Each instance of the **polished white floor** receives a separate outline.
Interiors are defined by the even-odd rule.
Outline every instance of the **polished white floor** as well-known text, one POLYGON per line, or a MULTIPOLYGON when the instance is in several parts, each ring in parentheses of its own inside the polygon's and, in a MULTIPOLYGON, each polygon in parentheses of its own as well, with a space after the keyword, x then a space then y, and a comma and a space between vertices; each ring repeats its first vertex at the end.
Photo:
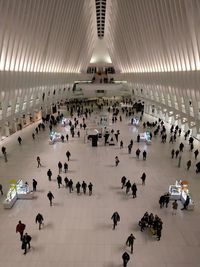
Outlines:
MULTIPOLYGON (((129 234, 133 233, 136 238, 134 246, 134 252, 128 266, 141 267, 200 267, 200 174, 196 175, 194 166, 195 162, 193 153, 189 152, 189 147, 186 141, 182 160, 181 168, 177 168, 177 160, 172 160, 169 153, 174 145, 175 149, 183 138, 177 140, 176 145, 160 143, 160 137, 153 138, 152 145, 148 146, 143 143, 139 144, 140 150, 147 149, 147 161, 135 159, 135 154, 138 144, 134 141, 132 156, 127 154, 127 145, 132 137, 136 141, 137 129, 133 126, 128 126, 127 120, 123 116, 123 122, 119 122, 110 127, 120 130, 120 137, 124 142, 124 149, 120 150, 119 147, 91 147, 90 143, 84 144, 84 131, 81 129, 81 138, 70 138, 69 143, 58 143, 52 146, 48 144, 48 131, 40 132, 35 141, 32 140, 31 134, 35 124, 20 132, 23 142, 20 147, 17 142, 18 133, 6 139, 3 144, 7 147, 8 155, 8 164, 0 157, 0 178, 6 192, 8 185, 8 180, 12 178, 19 179, 21 178, 31 184, 34 177, 38 182, 38 189, 33 200, 18 200, 12 210, 4 210, 1 203, 0 210, 0 266, 5 267, 91 267, 117 267, 122 266, 121 255, 126 249, 129 253, 129 248, 124 245, 129 234), (171 202, 168 209, 160 209, 158 203, 160 195, 167 191, 170 184, 174 184, 176 180, 182 178, 188 180, 192 196, 195 202, 195 211, 180 211, 181 206, 180 202, 177 216, 172 216, 171 202), (94 185, 92 197, 83 195, 78 196, 75 192, 71 194, 65 188, 57 189, 56 177, 58 173, 57 164, 59 160, 64 163, 66 150, 70 150, 72 155, 69 165, 68 177, 73 179, 74 183, 84 179, 87 183, 91 181, 94 185), (138 222, 146 210, 159 215, 163 221, 162 237, 159 243, 149 232, 140 232, 138 222), (24 257, 18 235, 14 231, 19 219, 26 224, 26 230, 32 237, 31 251, 24 257), (120 188, 120 180, 123 175, 127 176, 130 180, 136 182, 138 189, 138 195, 137 199, 132 199, 131 195, 127 196, 120 188), (35 217, 38 212, 43 213, 45 220, 45 227, 40 232, 35 222, 35 217), (118 211, 121 217, 121 221, 114 232, 112 228, 111 215, 114 211, 118 211), (49 189, 56 196, 52 207, 50 207, 46 196, 49 189), (49 183, 46 173, 49 167, 53 170, 53 181, 49 183), (143 171, 147 173, 146 185, 142 187, 140 177, 143 171), (191 156, 193 165, 190 171, 186 171, 186 162, 191 156), (121 162, 118 167, 114 167, 114 159, 117 154, 121 162), (39 154, 43 167, 37 168, 36 158, 39 154)), ((65 129, 59 126, 57 130, 65 133, 65 129)), ((147 117, 143 120, 155 120, 147 117)), ((5 197, 0 197, 2 202, 5 197)), ((141 126, 139 131, 143 131, 141 126)), ((199 143, 195 143, 196 148, 199 143)))

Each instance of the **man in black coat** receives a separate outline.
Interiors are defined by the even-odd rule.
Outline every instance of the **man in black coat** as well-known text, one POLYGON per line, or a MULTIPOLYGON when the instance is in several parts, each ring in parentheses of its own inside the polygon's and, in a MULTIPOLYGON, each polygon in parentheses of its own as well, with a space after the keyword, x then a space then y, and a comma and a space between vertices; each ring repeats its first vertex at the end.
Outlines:
POLYGON ((54 199, 54 197, 51 191, 49 191, 47 195, 48 198, 50 202, 50 206, 52 206, 52 199, 54 199))
POLYGON ((133 248, 134 240, 137 239, 133 236, 132 232, 131 235, 127 238, 126 245, 129 245, 127 246, 131 247, 131 255, 133 252, 133 248))
POLYGON ((120 217, 118 212, 114 212, 111 218, 113 221, 113 231, 117 225, 117 221, 118 223, 120 221, 120 217))
POLYGON ((124 175, 121 179, 122 186, 121 189, 123 189, 126 183, 126 177, 124 175))
POLYGON ((36 217, 35 222, 39 224, 39 230, 41 230, 41 225, 45 224, 43 223, 44 219, 42 215, 43 214, 38 213, 36 217))
POLYGON ((26 233, 25 234, 22 238, 22 247, 20 248, 24 249, 24 256, 27 252, 27 246, 28 244, 28 249, 30 249, 30 243, 32 238, 31 237, 31 236, 26 233))
POLYGON ((124 252, 122 256, 123 262, 123 267, 126 267, 128 262, 130 259, 130 257, 128 253, 126 252, 124 252))
POLYGON ((62 183, 62 178, 59 174, 57 177, 58 188, 60 188, 60 186, 62 183))
POLYGON ((50 169, 47 171, 47 175, 49 179, 49 181, 51 181, 52 173, 50 169))
POLYGON ((136 198, 137 196, 136 192, 137 194, 137 187, 135 183, 133 183, 132 188, 131 186, 133 198, 136 198))
POLYGON ((34 178, 32 183, 33 185, 33 191, 36 191, 37 183, 37 182, 34 178))

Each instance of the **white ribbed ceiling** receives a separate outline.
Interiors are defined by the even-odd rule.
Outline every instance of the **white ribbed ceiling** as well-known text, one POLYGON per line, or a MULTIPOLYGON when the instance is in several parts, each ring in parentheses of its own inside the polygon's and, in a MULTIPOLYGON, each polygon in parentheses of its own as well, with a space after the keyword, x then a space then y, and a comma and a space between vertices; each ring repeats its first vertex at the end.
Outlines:
POLYGON ((200 70, 200 7, 200 0, 113 0, 108 0, 107 5, 108 17, 106 27, 106 37, 112 62, 115 63, 115 68, 123 72, 162 72, 183 71, 200 70))
POLYGON ((93 0, 0 0, 0 70, 13 71, 50 72, 65 72, 63 73, 78 72, 87 68, 88 63, 92 55, 93 49, 94 38, 96 38, 96 29, 95 4, 93 0))
POLYGON ((0 71, 51 72, 75 73, 86 70, 92 55, 98 35, 98 25, 105 26, 104 39, 113 63, 116 70, 127 73, 162 72, 183 71, 200 70, 200 60, 199 56, 200 50, 200 0, 194 0, 74 0, 0 0, 0 71), (99 25, 96 9, 96 4, 101 7, 101 3, 106 4, 105 23, 99 25))

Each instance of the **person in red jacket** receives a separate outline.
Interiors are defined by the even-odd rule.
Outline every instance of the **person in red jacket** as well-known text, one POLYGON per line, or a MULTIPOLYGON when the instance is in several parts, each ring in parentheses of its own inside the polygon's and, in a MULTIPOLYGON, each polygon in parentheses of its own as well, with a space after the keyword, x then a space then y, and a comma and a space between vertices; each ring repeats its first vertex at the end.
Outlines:
POLYGON ((20 235, 20 240, 22 241, 23 236, 26 225, 24 224, 20 221, 19 221, 18 225, 16 227, 16 233, 18 233, 19 231, 20 235))

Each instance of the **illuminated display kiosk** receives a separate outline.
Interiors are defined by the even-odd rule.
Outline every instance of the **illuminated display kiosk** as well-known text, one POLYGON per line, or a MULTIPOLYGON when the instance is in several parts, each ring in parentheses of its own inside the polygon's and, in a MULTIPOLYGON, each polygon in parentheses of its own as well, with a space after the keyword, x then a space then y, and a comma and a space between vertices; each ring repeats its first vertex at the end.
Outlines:
POLYGON ((62 118, 61 126, 63 126, 64 127, 69 125, 70 120, 67 118, 62 118))
POLYGON ((4 208, 6 209, 10 209, 14 205, 18 198, 19 199, 32 199, 33 197, 33 193, 34 192, 30 191, 28 184, 26 184, 21 180, 19 180, 15 183, 10 184, 10 188, 6 196, 6 198, 3 203, 4 208))
POLYGON ((140 118, 136 116, 135 116, 131 118, 129 124, 130 125, 139 126, 140 118))
POLYGON ((176 181, 175 185, 170 185, 169 187, 170 199, 173 200, 179 200, 184 204, 186 200, 187 196, 189 196, 190 198, 190 202, 188 206, 188 209, 193 210, 194 208, 194 201, 192 200, 188 187, 188 183, 187 181, 179 180, 180 181, 176 181))
POLYGON ((140 137, 140 141, 145 142, 147 143, 145 144, 151 144, 150 130, 149 132, 147 129, 147 131, 143 133, 139 133, 140 137))
POLYGON ((61 134, 56 132, 51 132, 49 138, 49 144, 51 145, 57 142, 61 142, 61 134))

